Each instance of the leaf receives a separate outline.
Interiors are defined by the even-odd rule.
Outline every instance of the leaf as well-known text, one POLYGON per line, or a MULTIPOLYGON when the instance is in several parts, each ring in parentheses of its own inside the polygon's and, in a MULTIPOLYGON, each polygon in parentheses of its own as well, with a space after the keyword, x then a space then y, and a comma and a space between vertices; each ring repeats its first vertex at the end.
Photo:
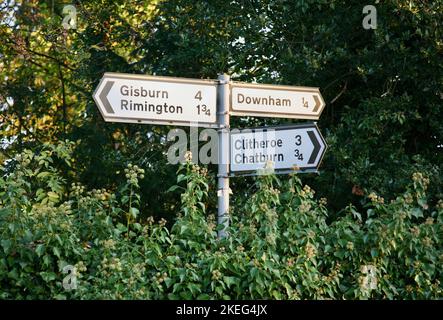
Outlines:
POLYGON ((62 245, 63 245, 63 242, 59 234, 56 234, 55 237, 59 244, 62 245))
POLYGON ((173 291, 171 292, 175 293, 181 289, 182 285, 181 283, 175 283, 173 287, 173 291))
POLYGON ((366 233, 363 237, 363 243, 366 243, 364 244, 368 243, 369 239, 369 235, 367 234, 366 233))
POLYGON ((134 219, 136 219, 139 213, 139 210, 137 208, 131 207, 129 210, 129 212, 130 216, 134 219))
POLYGON ((239 280, 235 277, 228 276, 224 276, 223 279, 229 289, 232 285, 235 285, 238 281, 239 280))
POLYGON ((11 223, 7 225, 9 226, 8 227, 11 232, 11 233, 15 233, 15 231, 17 227, 15 223, 11 223))
POLYGON ((59 248, 57 247, 53 247, 53 251, 54 255, 58 257, 59 258, 61 257, 59 248))
POLYGON ((250 274, 252 278, 256 278, 258 273, 258 269, 255 267, 253 267, 250 272, 250 274))
POLYGON ((40 257, 42 256, 45 251, 45 245, 43 244, 38 244, 35 250, 36 254, 40 257))
POLYGON ((123 196, 121 200, 121 203, 124 204, 128 203, 129 201, 129 196, 123 196))
POLYGON ((183 174, 179 174, 177 177, 177 183, 179 183, 187 178, 187 176, 183 174))
POLYGON ((127 231, 127 227, 121 223, 118 223, 116 227, 118 231, 122 233, 127 231))
POLYGON ((9 277, 15 280, 19 280, 19 275, 16 268, 12 269, 9 273, 8 271, 8 277, 9 277))
POLYGON ((272 296, 277 300, 281 300, 282 298, 282 297, 281 293, 276 290, 273 290, 272 292, 272 296))
POLYGON ((49 199, 51 202, 55 202, 59 200, 59 195, 56 193, 52 191, 49 191, 47 194, 49 198, 49 199))
POLYGON ((372 258, 376 258, 377 257, 379 253, 377 249, 376 248, 372 248, 371 251, 371 256, 372 258))
POLYGON ((223 289, 221 287, 217 287, 216 286, 215 291, 219 296, 222 296, 223 294, 223 289))
POLYGON ((418 208, 414 208, 411 213, 414 217, 418 218, 423 217, 423 213, 422 209, 418 208))
POLYGON ((167 288, 171 287, 171 286, 174 282, 174 280, 168 277, 169 278, 165 278, 164 281, 167 288))
POLYGON ((53 272, 40 272, 40 276, 42 277, 45 282, 49 282, 55 280, 56 278, 56 274, 53 272))
POLYGON ((190 228, 186 225, 184 224, 180 226, 180 233, 181 235, 185 233, 186 233, 186 231, 190 228))
POLYGON ((171 186, 167 191, 168 192, 172 192, 182 187, 178 186, 179 185, 173 185, 175 186, 171 186))
POLYGON ((50 266, 52 262, 52 257, 51 259, 50 255, 46 254, 43 257, 43 265, 47 267, 49 267, 50 266))
POLYGON ((168 295, 168 299, 171 300, 179 300, 179 296, 175 295, 177 294, 169 293, 168 295))
POLYGON ((10 215, 11 209, 8 207, 4 208, 1 208, 0 211, 0 217, 3 216, 7 216, 9 213, 10 215))
POLYGON ((201 292, 200 286, 194 283, 189 283, 187 286, 188 289, 190 290, 191 294, 195 296, 197 294, 201 292))
POLYGON ((31 231, 30 230, 26 230, 25 233, 24 237, 25 241, 30 242, 32 241, 33 235, 31 231))
POLYGON ((345 255, 346 251, 342 250, 339 250, 335 252, 334 255, 335 256, 339 258, 339 259, 343 259, 344 255, 345 255))
POLYGON ((422 198, 419 198, 417 202, 418 202, 419 205, 423 208, 427 208, 428 206, 426 200, 422 198))
POLYGON ((192 294, 188 291, 184 291, 186 292, 180 292, 180 295, 182 299, 187 300, 191 300, 192 298, 192 294))
POLYGON ((8 254, 12 243, 10 240, 6 239, 4 240, 2 240, 1 243, 2 246, 5 254, 8 254))
POLYGON ((351 208, 351 212, 354 217, 355 218, 359 221, 362 221, 362 218, 360 213, 356 211, 352 206, 351 208))
POLYGON ((37 178, 44 178, 48 176, 50 176, 50 172, 44 171, 42 172, 40 172, 37 176, 37 178))

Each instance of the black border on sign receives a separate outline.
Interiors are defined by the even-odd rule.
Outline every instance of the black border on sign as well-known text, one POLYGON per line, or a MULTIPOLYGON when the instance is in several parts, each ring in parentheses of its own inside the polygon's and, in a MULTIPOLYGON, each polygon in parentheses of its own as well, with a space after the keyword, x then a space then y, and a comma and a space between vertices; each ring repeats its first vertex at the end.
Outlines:
MULTIPOLYGON (((321 164, 325 153, 328 147, 325 140, 320 131, 318 127, 316 121, 311 123, 298 124, 290 125, 288 124, 276 126, 262 127, 245 128, 240 130, 240 132, 234 134, 240 134, 244 131, 253 132, 260 131, 264 132, 268 130, 275 130, 275 131, 292 129, 315 128, 323 143, 325 147, 324 151, 323 151, 318 163, 317 166, 313 166, 299 167, 300 170, 282 169, 274 171, 274 174, 304 173, 318 173, 318 168, 321 164)), ((257 170, 253 170, 237 171, 233 172, 231 169, 231 161, 230 161, 229 166, 229 177, 244 176, 257 176, 257 170)), ((230 130, 229 145, 229 151, 231 156, 231 137, 232 133, 230 130)), ((229 161, 231 158, 229 156, 229 161)))

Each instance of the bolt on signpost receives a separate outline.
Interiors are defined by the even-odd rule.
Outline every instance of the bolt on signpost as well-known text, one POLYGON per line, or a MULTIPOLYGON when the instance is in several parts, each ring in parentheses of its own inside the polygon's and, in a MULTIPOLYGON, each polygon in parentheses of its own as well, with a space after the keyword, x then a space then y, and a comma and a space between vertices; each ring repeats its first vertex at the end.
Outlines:
POLYGON ((217 191, 218 203, 218 238, 228 237, 229 217, 229 196, 231 192, 229 185, 229 176, 256 175, 258 171, 271 161, 277 175, 295 171, 306 172, 316 172, 327 147, 324 140, 315 124, 296 125, 240 130, 230 130, 230 115, 239 116, 251 116, 318 120, 325 105, 318 88, 243 83, 230 81, 230 76, 223 74, 219 75, 217 80, 206 80, 113 73, 105 73, 94 93, 93 97, 105 121, 131 123, 148 123, 160 125, 198 126, 218 129, 218 187, 217 191))

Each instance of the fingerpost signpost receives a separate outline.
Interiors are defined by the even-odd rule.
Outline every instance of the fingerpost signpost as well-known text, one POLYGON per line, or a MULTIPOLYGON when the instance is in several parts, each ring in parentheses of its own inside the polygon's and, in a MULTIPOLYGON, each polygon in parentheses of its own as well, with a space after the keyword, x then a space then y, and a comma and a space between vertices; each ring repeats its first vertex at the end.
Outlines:
POLYGON ((230 130, 230 116, 250 116, 317 120, 326 106, 318 88, 243 83, 230 81, 230 76, 223 74, 216 80, 207 80, 167 77, 114 73, 105 73, 94 93, 93 97, 105 121, 110 122, 138 123, 181 126, 198 126, 218 129, 218 224, 224 225, 217 235, 221 238, 226 237, 229 224, 229 178, 233 176, 256 175, 258 170, 271 163, 277 174, 295 172, 317 172, 327 146, 315 123, 239 130, 230 130))

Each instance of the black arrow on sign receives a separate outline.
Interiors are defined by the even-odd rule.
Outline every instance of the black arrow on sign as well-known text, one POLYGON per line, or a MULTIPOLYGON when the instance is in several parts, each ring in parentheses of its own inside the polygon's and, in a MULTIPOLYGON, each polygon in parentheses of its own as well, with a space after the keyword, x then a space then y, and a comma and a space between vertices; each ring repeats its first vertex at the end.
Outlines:
POLYGON ((312 142, 314 146, 313 152, 312 153, 309 159, 308 164, 312 164, 314 163, 321 148, 321 146, 314 132, 315 131, 307 131, 307 133, 312 142))
POLYGON ((104 107, 108 113, 114 113, 114 112, 107 98, 107 96, 111 89, 114 83, 114 81, 108 81, 105 85, 101 93, 100 92, 99 98, 102 102, 104 106, 104 107))

